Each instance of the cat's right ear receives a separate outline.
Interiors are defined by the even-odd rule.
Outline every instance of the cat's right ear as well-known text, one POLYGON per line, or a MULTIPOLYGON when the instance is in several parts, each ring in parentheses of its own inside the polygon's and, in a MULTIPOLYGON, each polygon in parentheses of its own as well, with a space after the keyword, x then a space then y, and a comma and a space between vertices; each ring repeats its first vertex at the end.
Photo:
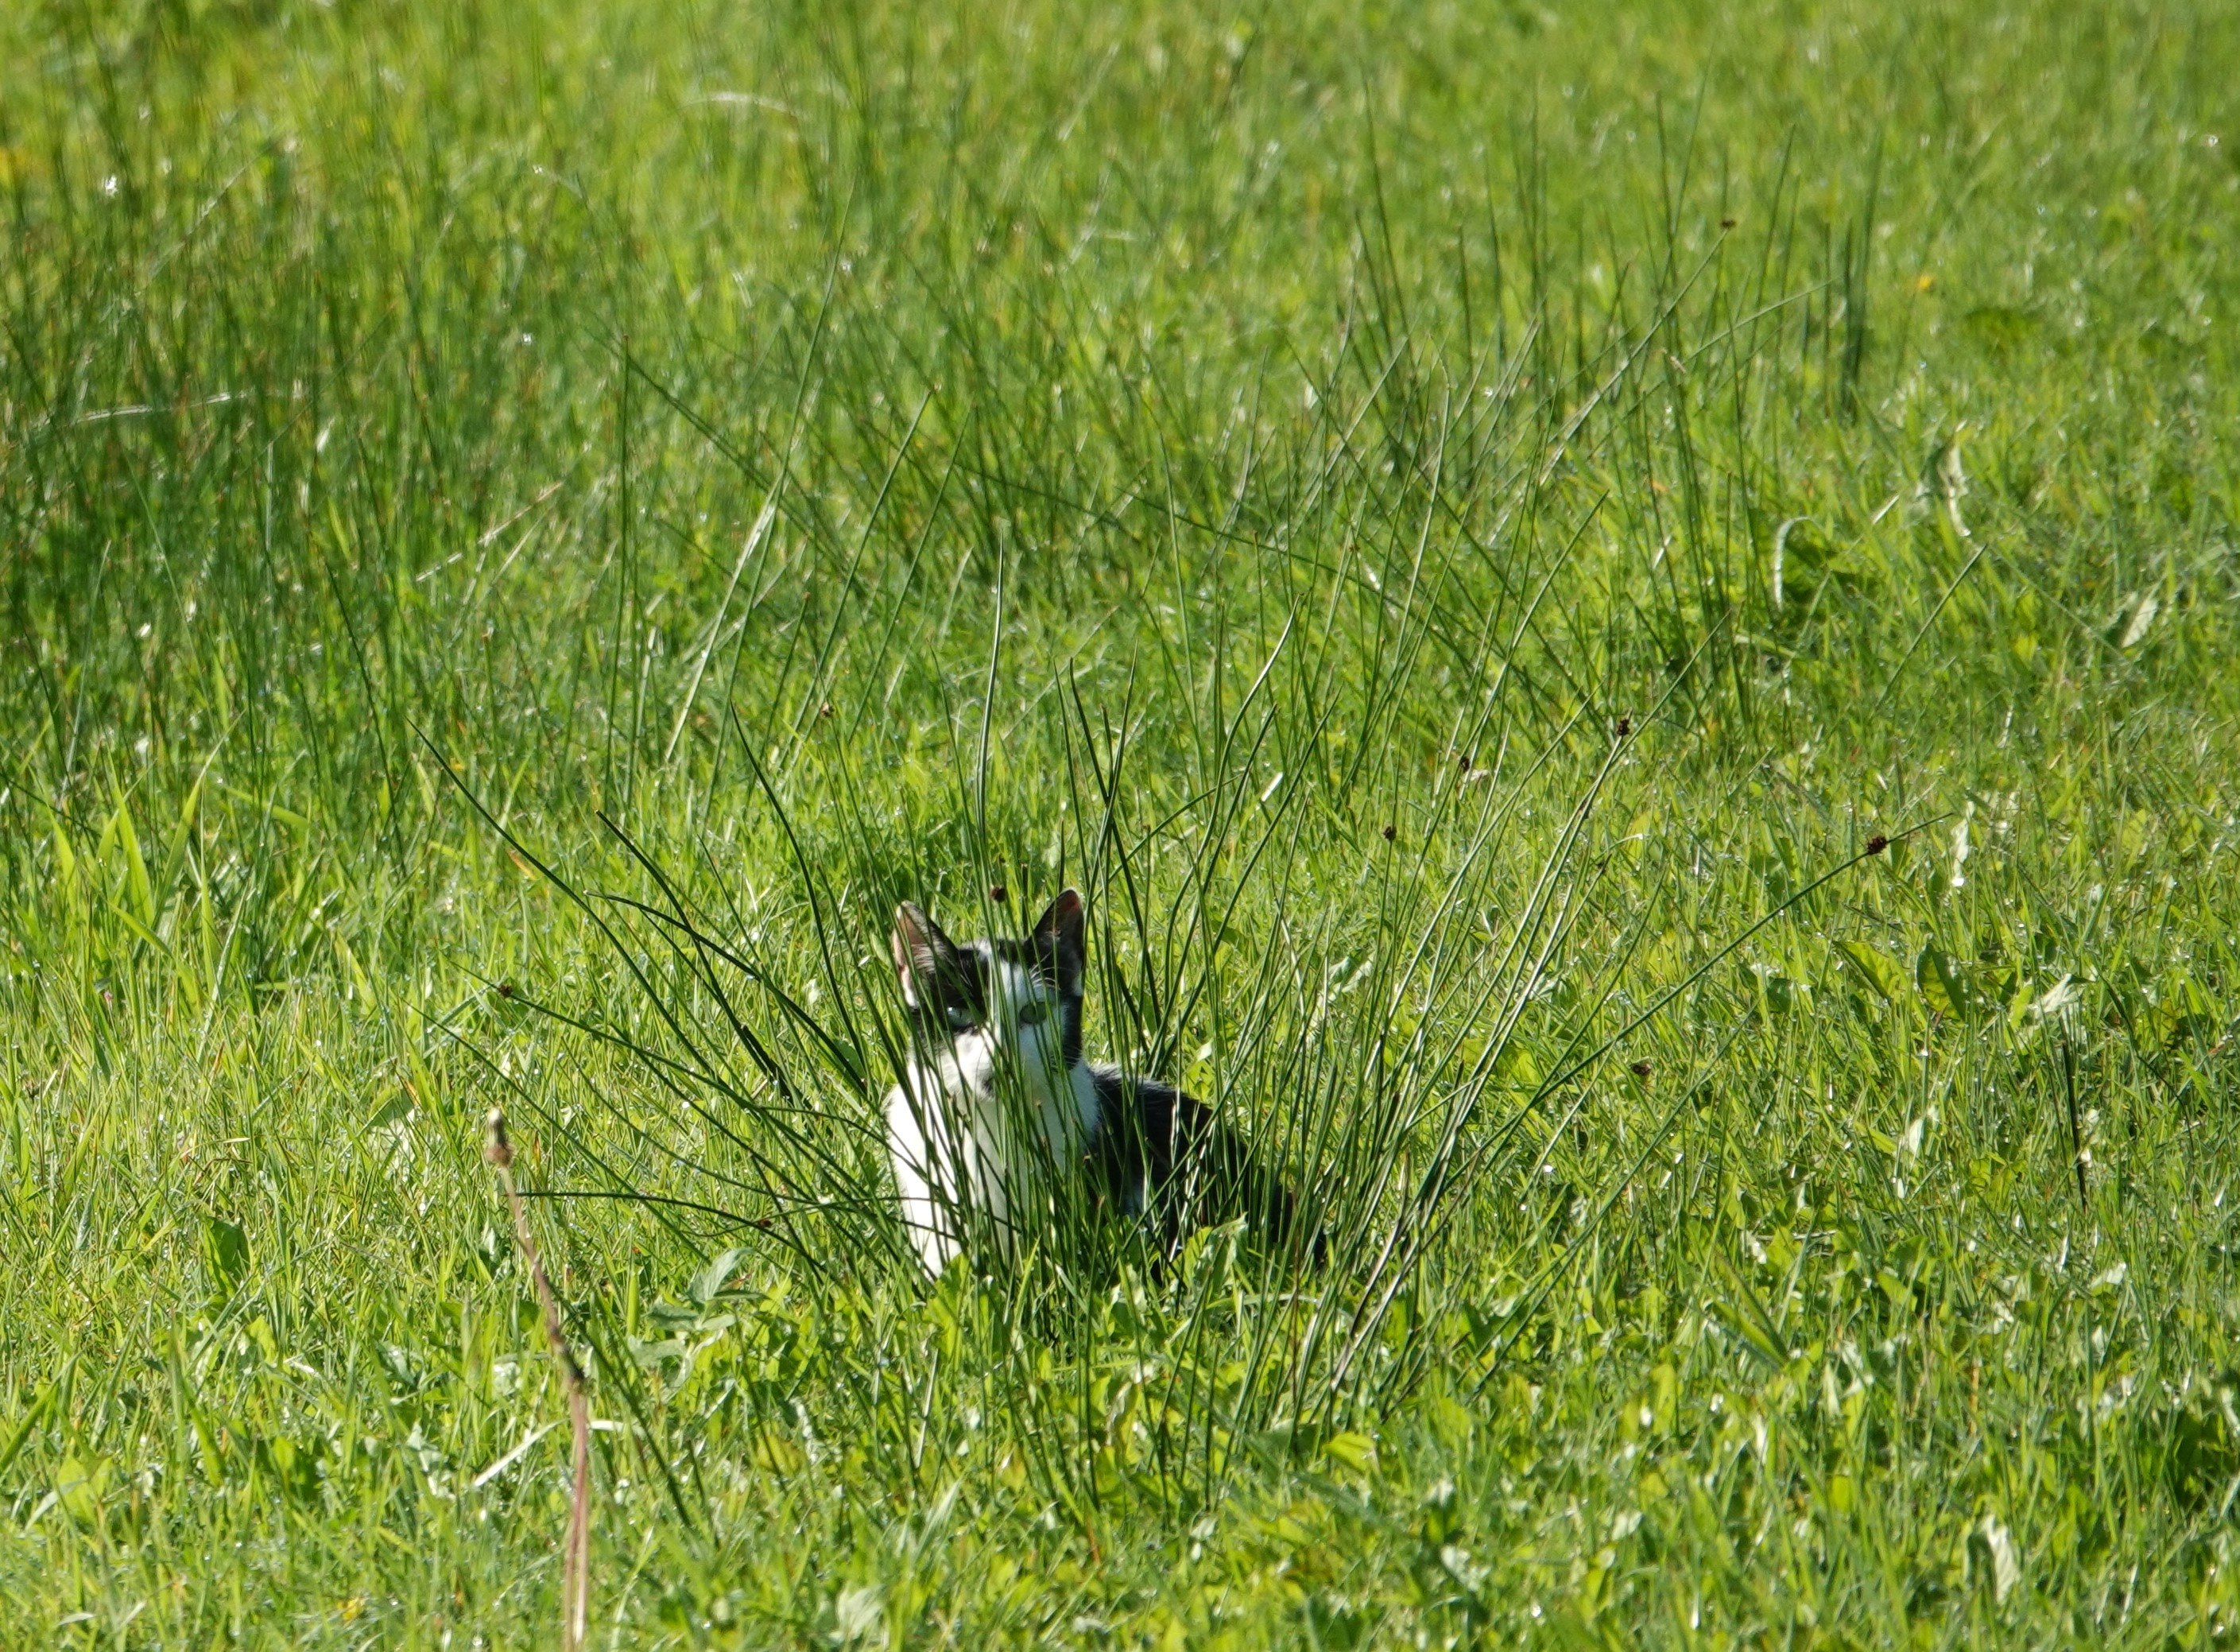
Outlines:
POLYGON ((1068 997, 1079 996, 1085 957, 1085 914, 1082 897, 1075 889, 1065 889, 1045 911, 1034 928, 1033 938, 1055 958, 1060 991, 1068 997))
POLYGON ((954 943, 920 907, 907 901, 897 906, 891 942, 894 962, 905 1003, 914 1010, 942 1000, 943 976, 953 977, 962 973, 959 955, 954 943))

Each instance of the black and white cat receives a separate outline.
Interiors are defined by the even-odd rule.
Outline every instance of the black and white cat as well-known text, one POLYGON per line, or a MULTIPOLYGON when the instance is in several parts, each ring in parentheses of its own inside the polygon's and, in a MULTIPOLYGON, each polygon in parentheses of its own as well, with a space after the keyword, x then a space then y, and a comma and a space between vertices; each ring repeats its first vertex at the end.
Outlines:
POLYGON ((903 1079, 886 1100, 888 1140, 908 1236, 929 1272, 938 1276, 974 1233, 987 1233, 1007 1255, 1021 1248, 1057 1178, 1079 1176, 1087 1203, 1152 1221, 1155 1242, 1170 1252, 1187 1229, 1243 1216, 1271 1244, 1285 1242, 1295 1212, 1290 1191, 1205 1105, 1171 1087, 1084 1062, 1081 1047, 1086 928, 1081 896, 1069 888, 1052 903, 1026 938, 953 943, 917 904, 898 907, 892 937, 894 960, 911 1024, 912 1049, 903 1079))

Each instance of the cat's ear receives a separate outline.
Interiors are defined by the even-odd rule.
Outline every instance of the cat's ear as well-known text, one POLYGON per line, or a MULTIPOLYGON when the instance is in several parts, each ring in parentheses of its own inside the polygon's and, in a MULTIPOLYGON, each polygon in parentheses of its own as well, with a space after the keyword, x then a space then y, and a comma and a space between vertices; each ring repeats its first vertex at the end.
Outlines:
POLYGON ((1085 963, 1085 910, 1079 892, 1069 887, 1056 898, 1035 925, 1032 934, 1038 948, 1055 958, 1059 990, 1065 996, 1079 996, 1085 963))
POLYGON ((891 942, 894 962, 905 1002, 913 1009, 943 1003, 952 983, 963 977, 962 960, 955 944, 921 908, 906 901, 897 907, 891 942))

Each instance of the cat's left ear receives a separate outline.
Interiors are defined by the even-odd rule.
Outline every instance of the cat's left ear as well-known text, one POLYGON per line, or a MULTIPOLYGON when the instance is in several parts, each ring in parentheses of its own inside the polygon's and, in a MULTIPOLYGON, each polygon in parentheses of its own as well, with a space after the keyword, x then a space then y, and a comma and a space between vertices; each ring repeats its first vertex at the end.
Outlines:
POLYGON ((1037 923, 1031 934, 1039 951, 1045 950, 1056 960, 1058 989, 1064 996, 1079 996, 1085 967, 1085 910, 1080 893, 1069 887, 1057 896, 1037 923))
POLYGON ((894 962, 906 1005, 915 1009, 926 1006, 938 1010, 962 1001, 966 976, 959 949, 917 904, 905 901, 897 907, 891 943, 894 962))

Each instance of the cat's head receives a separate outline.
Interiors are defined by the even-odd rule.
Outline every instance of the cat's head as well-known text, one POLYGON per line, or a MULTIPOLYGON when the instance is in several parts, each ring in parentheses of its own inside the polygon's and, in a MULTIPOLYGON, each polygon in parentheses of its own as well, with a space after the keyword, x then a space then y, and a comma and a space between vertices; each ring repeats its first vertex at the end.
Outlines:
POLYGON ((1027 1071, 1069 1069, 1082 1058, 1081 1014, 1085 969, 1085 918, 1080 894, 1070 888, 1058 896, 1025 937, 955 943, 915 903, 905 902, 897 908, 890 944, 903 996, 922 1048, 937 1049, 970 1037, 1016 1056, 1027 1071))

